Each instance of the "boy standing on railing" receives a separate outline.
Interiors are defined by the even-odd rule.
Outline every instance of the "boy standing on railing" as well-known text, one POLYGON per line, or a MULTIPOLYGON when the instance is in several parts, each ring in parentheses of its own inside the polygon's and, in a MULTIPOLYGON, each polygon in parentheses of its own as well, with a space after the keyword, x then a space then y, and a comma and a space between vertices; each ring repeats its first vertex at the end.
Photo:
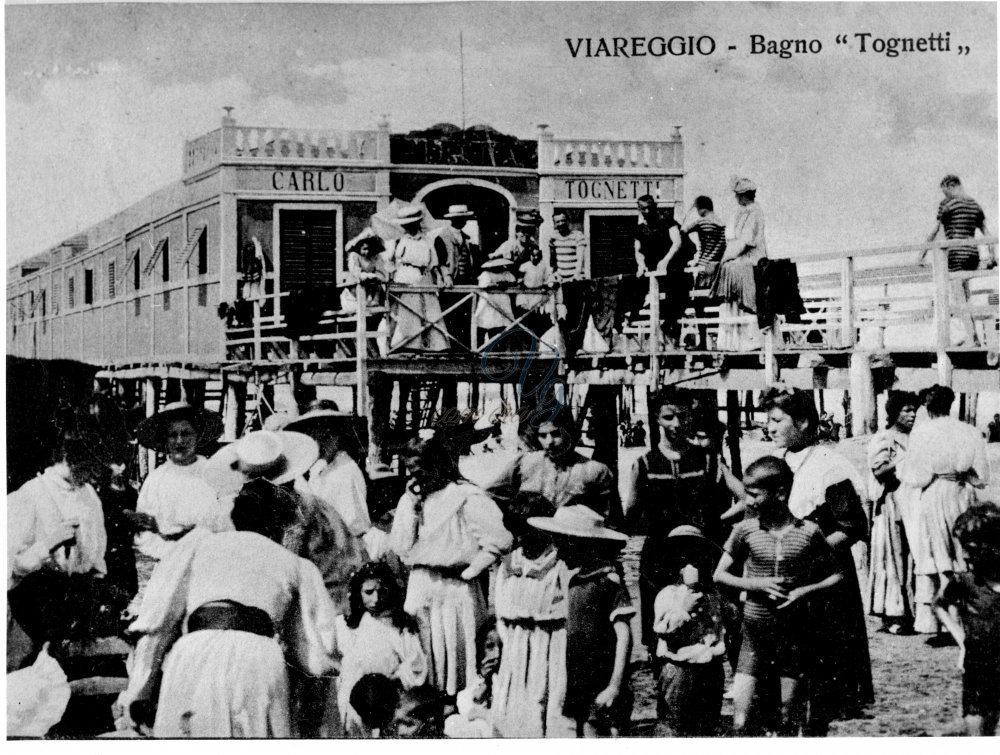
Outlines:
MULTIPOLYGON (((940 186, 945 198, 940 203, 937 214, 937 224, 926 240, 932 243, 942 229, 947 239, 973 239, 978 228, 984 237, 989 235, 984 213, 980 204, 966 193, 958 176, 949 173, 942 180, 940 186)), ((949 272, 978 269, 980 260, 978 249, 975 245, 948 248, 949 272)), ((987 262, 987 268, 995 265, 991 249, 990 258, 987 262)), ((921 254, 920 263, 924 260, 927 250, 921 254)))
MULTIPOLYGON (((940 186, 945 198, 940 203, 937 214, 937 224, 926 240, 931 243, 943 229, 946 239, 974 239, 977 228, 985 236, 989 235, 984 213, 980 204, 966 193, 958 176, 949 173, 942 180, 940 186)), ((980 262, 978 246, 954 246, 947 250, 948 272, 969 271, 978 269, 980 262)), ((953 303, 961 310, 969 307, 968 280, 954 281, 952 292, 953 303)), ((973 343, 979 345, 972 316, 966 313, 961 319, 973 343)), ((993 268, 996 264, 996 259, 991 245, 987 253, 985 268, 993 268)), ((925 249, 919 257, 918 264, 923 264, 929 250, 925 249)))

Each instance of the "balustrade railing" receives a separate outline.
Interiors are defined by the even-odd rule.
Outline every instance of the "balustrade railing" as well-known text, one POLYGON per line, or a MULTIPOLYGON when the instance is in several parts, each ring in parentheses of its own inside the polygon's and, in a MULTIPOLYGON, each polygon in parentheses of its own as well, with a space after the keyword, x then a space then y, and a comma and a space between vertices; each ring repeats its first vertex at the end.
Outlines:
POLYGON ((680 141, 591 140, 565 139, 547 139, 539 142, 539 168, 576 170, 599 169, 606 171, 615 169, 630 170, 680 170, 683 166, 682 145, 680 141))
POLYGON ((389 143, 387 130, 290 129, 282 127, 258 126, 224 126, 185 144, 184 175, 192 175, 215 165, 223 160, 256 159, 266 158, 274 160, 285 159, 330 160, 341 162, 389 161, 389 143))

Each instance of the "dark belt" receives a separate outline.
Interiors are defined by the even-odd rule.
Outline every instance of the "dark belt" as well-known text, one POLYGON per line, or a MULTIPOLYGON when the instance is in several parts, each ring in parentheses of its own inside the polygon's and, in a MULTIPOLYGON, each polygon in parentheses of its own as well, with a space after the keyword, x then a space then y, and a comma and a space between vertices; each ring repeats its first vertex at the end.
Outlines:
POLYGON ((188 618, 188 631, 193 632, 201 630, 228 630, 248 632, 266 637, 273 637, 275 633, 270 616, 262 609, 244 605, 234 601, 219 601, 203 605, 194 611, 188 618))
POLYGON ((422 565, 418 564, 413 566, 414 569, 420 569, 435 573, 442 577, 464 581, 461 575, 467 567, 467 565, 461 565, 449 567, 444 566, 422 565))
POLYGON ((566 623, 566 619, 544 619, 540 620, 524 617, 519 617, 515 618, 501 618, 501 621, 506 625, 513 627, 523 627, 529 629, 541 629, 547 631, 553 631, 565 627, 566 623))

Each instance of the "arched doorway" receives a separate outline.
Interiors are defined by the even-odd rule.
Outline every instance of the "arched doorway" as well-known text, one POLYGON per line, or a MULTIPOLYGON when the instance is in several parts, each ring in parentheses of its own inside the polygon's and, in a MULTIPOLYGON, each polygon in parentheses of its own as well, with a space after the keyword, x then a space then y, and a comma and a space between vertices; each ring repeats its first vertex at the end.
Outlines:
POLYGON ((470 221, 465 230, 479 245, 484 258, 510 237, 511 207, 515 203, 512 195, 500 187, 490 183, 473 179, 451 179, 428 185, 417 194, 414 201, 423 203, 433 217, 441 219, 452 204, 466 204, 475 215, 475 221, 470 221))

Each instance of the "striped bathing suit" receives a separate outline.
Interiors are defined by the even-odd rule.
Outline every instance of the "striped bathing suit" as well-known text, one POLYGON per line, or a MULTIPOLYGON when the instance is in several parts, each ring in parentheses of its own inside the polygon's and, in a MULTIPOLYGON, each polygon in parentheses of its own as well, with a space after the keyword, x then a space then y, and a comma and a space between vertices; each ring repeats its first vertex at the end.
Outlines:
MULTIPOLYGON (((976 229, 980 227, 984 220, 984 213, 980 205, 969 196, 945 198, 939 206, 937 218, 942 225, 947 239, 957 239, 974 238, 976 229)), ((948 248, 949 271, 972 270, 978 268, 979 254, 976 245, 948 248)))

